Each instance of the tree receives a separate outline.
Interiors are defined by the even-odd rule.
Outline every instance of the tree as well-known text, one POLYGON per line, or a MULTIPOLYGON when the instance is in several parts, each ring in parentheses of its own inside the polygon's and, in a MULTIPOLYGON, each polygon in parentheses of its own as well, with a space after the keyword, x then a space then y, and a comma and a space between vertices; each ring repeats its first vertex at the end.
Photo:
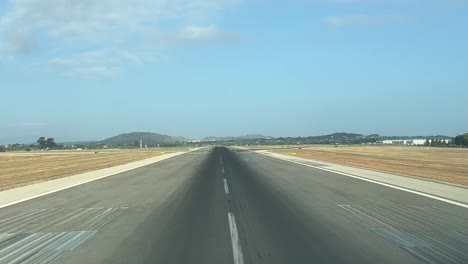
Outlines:
POLYGON ((47 146, 47 142, 45 138, 46 137, 40 137, 37 141, 38 144, 40 149, 45 149, 47 146))
POLYGON ((0 152, 5 152, 6 150, 6 148, 2 145, 0 145, 0 152))
POLYGON ((50 149, 53 148, 54 148, 58 145, 54 142, 54 138, 47 138, 46 143, 46 147, 50 149))
POLYGON ((426 139, 426 142, 423 144, 426 146, 430 146, 431 144, 429 139, 426 139))
POLYGON ((456 144, 454 145, 461 146, 468 146, 468 133, 464 133, 466 134, 456 136, 454 140, 452 141, 456 144))

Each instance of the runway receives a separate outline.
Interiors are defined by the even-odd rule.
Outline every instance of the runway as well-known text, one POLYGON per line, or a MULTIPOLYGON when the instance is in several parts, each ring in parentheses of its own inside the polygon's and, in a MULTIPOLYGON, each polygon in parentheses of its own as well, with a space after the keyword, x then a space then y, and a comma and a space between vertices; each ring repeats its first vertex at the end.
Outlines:
POLYGON ((195 151, 132 170, 0 209, 0 263, 204 263, 464 263, 468 263, 468 209, 441 201, 334 173, 305 166, 246 151, 238 152, 222 147, 195 151))

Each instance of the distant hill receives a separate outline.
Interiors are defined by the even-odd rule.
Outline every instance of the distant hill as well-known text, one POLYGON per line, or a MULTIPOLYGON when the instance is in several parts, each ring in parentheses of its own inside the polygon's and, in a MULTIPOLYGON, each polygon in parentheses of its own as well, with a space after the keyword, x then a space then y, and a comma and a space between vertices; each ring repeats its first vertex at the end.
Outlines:
POLYGON ((381 136, 377 134, 363 135, 365 134, 348 133, 341 132, 325 135, 316 136, 300 137, 281 137, 269 139, 243 140, 238 140, 237 143, 242 144, 261 144, 265 145, 272 144, 280 145, 287 144, 285 145, 292 144, 358 144, 377 143, 389 139, 450 139, 452 138, 440 135, 436 136, 428 136, 424 137, 418 136, 414 136, 410 137, 406 136, 381 136))
POLYGON ((377 134, 365 135, 361 134, 340 132, 326 135, 315 136, 301 137, 282 137, 278 138, 278 142, 296 143, 307 144, 348 144, 365 143, 374 142, 381 137, 377 134))
POLYGON ((122 134, 103 140, 99 143, 110 145, 133 145, 136 141, 143 140, 143 144, 150 146, 163 145, 173 144, 182 141, 186 141, 186 139, 181 137, 174 137, 155 133, 147 132, 134 132, 130 133, 122 134))
POLYGON ((271 139, 272 137, 262 135, 254 134, 250 134, 246 135, 239 136, 223 137, 218 137, 212 136, 203 138, 202 141, 228 141, 245 140, 264 139, 271 139))

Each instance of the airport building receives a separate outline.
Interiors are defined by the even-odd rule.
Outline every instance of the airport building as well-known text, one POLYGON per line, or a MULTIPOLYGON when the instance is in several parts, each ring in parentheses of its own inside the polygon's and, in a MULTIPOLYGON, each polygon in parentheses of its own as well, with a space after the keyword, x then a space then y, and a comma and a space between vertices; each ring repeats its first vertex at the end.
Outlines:
MULTIPOLYGON (((430 144, 433 141, 430 139, 396 139, 394 140, 383 140, 382 143, 385 144, 404 145, 423 145, 425 144, 427 140, 428 140, 430 144)), ((446 143, 448 143, 451 141, 448 139, 442 139, 440 140, 446 143)))
MULTIPOLYGON (((427 139, 397 139, 393 140, 383 140, 382 144, 387 144, 404 145, 423 145, 426 143, 427 139)), ((428 141, 431 142, 431 140, 428 141)))

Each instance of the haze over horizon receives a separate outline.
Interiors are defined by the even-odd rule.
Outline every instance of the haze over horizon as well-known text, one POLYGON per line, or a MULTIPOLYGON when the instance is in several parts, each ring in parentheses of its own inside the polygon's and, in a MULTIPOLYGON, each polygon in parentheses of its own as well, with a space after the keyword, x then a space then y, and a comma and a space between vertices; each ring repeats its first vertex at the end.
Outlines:
MULTIPOLYGON (((226 135, 220 136, 212 135, 200 137, 186 137, 178 135, 171 135, 161 134, 161 135, 173 137, 183 137, 187 139, 194 140, 199 140, 209 138, 219 138, 242 137, 251 136, 253 135, 270 137, 274 138, 278 138, 297 137, 322 136, 329 135, 337 133, 345 133, 362 134, 364 133, 339 131, 326 134, 312 135, 284 135, 274 136, 263 134, 251 134, 253 133, 238 135, 226 135)), ((145 131, 147 132, 135 131, 130 132, 126 132, 109 136, 98 138, 78 139, 80 140, 72 139, 68 140, 61 138, 54 138, 57 143, 86 142, 102 141, 117 136, 125 134, 138 133, 154 133, 159 134, 161 133, 145 131)), ((15 144, 17 143, 22 144, 34 144, 38 138, 42 136, 49 137, 53 137, 53 135, 48 135, 38 134, 38 136, 32 136, 24 140, 8 140, 0 140, 0 145, 15 144)), ((439 134, 429 135, 390 135, 378 134, 381 136, 444 136, 452 136, 450 135, 443 135, 439 134)), ((371 135, 377 133, 367 133, 366 135, 371 135)))
POLYGON ((145 131, 190 138, 260 134, 271 136, 312 136, 342 132, 388 135, 442 135, 453 136, 468 132, 466 94, 468 90, 468 16, 468 3, 460 0, 447 1, 333 0, 290 1, 194 0, 167 1, 163 0, 106 0, 96 1, 74 0, 8 0, 0 3, 0 144, 33 142, 40 136, 55 137, 59 142, 99 140, 123 133, 145 131))

